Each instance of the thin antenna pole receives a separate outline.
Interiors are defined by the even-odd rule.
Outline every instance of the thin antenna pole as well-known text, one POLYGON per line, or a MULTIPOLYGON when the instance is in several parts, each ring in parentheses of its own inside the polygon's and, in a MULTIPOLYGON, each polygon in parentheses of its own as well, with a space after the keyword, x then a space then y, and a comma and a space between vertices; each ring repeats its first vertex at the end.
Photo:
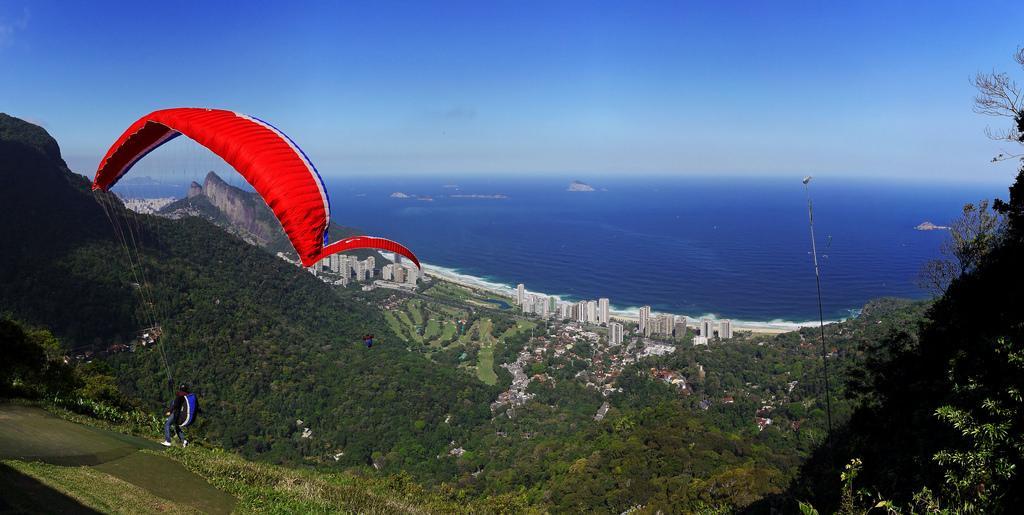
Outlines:
POLYGON ((827 435, 828 445, 831 453, 832 443, 832 431, 831 404, 827 356, 827 350, 824 330, 823 313, 820 282, 820 270, 817 258, 816 249, 816 243, 814 229, 813 206, 809 190, 809 184, 811 177, 806 177, 803 182, 807 198, 809 222, 813 261, 816 281, 821 347, 823 366, 824 385, 826 400, 827 424, 827 435))

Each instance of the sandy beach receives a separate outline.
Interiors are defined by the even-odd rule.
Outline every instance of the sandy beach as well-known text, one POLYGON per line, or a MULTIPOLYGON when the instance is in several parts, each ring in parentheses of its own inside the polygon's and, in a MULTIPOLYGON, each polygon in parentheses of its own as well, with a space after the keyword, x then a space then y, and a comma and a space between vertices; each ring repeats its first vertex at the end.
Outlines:
MULTIPOLYGON (((424 274, 436 279, 446 281, 494 296, 509 300, 511 305, 514 300, 515 290, 508 286, 495 283, 440 267, 423 263, 423 270, 424 274)), ((748 331, 760 334, 779 334, 794 331, 804 327, 810 327, 818 325, 817 321, 792 322, 788 321, 771 321, 765 322, 732 320, 734 330, 741 331, 748 331)), ((611 310, 610 318, 623 322, 638 323, 638 314, 631 311, 611 310)), ((695 317, 687 315, 689 328, 695 328, 700 318, 715 318, 711 317, 695 317)), ((535 291, 529 291, 534 294, 545 294, 535 291)), ((655 315, 660 313, 651 313, 655 315)))

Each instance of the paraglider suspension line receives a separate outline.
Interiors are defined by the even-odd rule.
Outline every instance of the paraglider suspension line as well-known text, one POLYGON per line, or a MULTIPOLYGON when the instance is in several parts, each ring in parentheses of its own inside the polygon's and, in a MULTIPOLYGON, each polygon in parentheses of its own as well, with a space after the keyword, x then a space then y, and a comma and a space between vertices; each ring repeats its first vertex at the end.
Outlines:
MULTIPOLYGON (((160 325, 157 320, 154 300, 149 290, 144 272, 138 242, 126 218, 123 224, 116 213, 117 209, 109 197, 113 194, 105 191, 96 192, 94 196, 106 215, 120 244, 126 255, 133 277, 139 285, 139 291, 143 306, 143 313, 147 317, 151 327, 155 328, 160 325), (126 231, 131 233, 130 238, 132 245, 135 249, 135 256, 134 258, 128 243, 130 237, 125 235, 126 231)), ((161 359, 168 383, 173 388, 172 372, 163 342, 163 333, 156 338, 156 348, 161 359)))

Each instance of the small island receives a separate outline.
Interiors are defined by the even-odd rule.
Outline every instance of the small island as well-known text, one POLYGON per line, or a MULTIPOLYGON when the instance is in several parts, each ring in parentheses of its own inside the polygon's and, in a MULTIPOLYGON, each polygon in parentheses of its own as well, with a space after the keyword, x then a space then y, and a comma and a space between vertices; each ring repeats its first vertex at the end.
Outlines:
POLYGON ((507 199, 508 197, 503 194, 454 194, 448 196, 451 198, 482 199, 507 199))
POLYGON ((591 192, 596 191, 593 187, 581 181, 575 180, 574 179, 567 189, 567 191, 574 192, 591 192))
POLYGON ((942 226, 934 224, 930 221, 926 221, 914 227, 916 230, 923 231, 943 230, 947 230, 950 228, 947 226, 942 226))
POLYGON ((432 197, 424 195, 411 195, 403 192, 397 191, 390 195, 391 198, 402 199, 411 199, 423 201, 433 201, 432 197))

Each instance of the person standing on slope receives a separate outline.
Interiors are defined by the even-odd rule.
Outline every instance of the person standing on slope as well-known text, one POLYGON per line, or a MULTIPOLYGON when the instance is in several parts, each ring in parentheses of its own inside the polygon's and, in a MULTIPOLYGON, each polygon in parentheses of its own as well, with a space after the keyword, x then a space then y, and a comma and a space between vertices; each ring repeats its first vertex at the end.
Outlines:
POLYGON ((165 435, 165 439, 161 444, 168 447, 172 446, 172 436, 171 432, 172 428, 184 447, 188 446, 188 440, 184 438, 180 425, 182 410, 186 401, 186 397, 189 393, 187 384, 182 383, 179 387, 174 399, 169 410, 165 414, 166 418, 164 431, 165 435))

